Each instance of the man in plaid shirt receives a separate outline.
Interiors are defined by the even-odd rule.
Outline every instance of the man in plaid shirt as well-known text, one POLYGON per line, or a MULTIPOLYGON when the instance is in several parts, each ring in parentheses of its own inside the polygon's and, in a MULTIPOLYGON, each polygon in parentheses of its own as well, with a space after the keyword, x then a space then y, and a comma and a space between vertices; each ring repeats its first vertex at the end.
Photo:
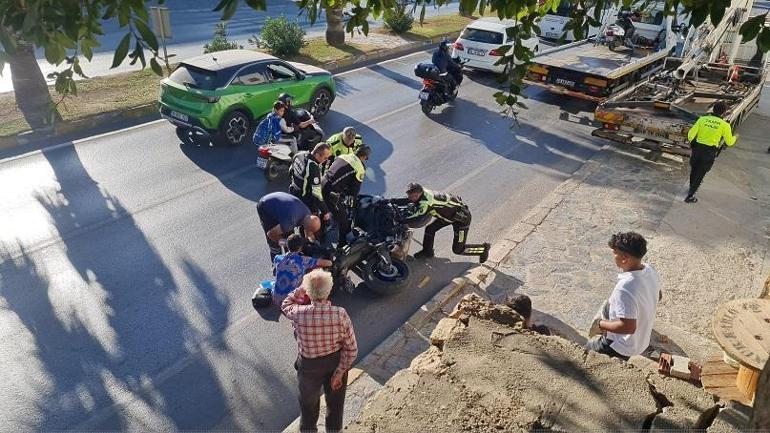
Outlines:
POLYGON ((327 410, 325 427, 327 432, 338 431, 342 428, 343 412, 347 380, 347 373, 357 355, 357 344, 351 320, 344 308, 331 305, 328 299, 333 284, 331 274, 320 269, 312 271, 305 276, 301 286, 289 294, 282 304, 282 311, 293 324, 299 352, 295 365, 298 377, 300 410, 301 408, 300 431, 317 431, 321 390, 323 388, 326 400, 327 410))

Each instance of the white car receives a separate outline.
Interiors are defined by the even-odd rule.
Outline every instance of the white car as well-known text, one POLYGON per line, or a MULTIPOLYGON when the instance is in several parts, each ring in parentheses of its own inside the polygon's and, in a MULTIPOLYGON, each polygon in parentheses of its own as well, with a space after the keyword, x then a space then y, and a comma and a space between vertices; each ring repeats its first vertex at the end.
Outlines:
MULTIPOLYGON (((570 20, 571 2, 566 0, 562 0, 557 8, 556 12, 550 12, 543 16, 538 25, 542 30, 541 36, 548 40, 554 41, 558 40, 564 35, 564 42, 571 42, 575 39, 572 31, 565 31, 565 27, 570 20)), ((608 5, 606 9, 600 15, 602 26, 597 27, 589 26, 587 35, 583 37, 592 37, 598 35, 601 29, 605 24, 614 23, 617 17, 617 9, 608 5)), ((593 16, 595 8, 591 7, 586 14, 589 16, 593 16)))
MULTIPOLYGON (((508 20, 500 20, 496 18, 483 18, 473 22, 466 27, 454 44, 452 56, 459 57, 466 67, 491 71, 498 73, 504 72, 506 66, 494 64, 503 56, 498 48, 509 43, 507 35, 507 29, 515 26, 515 22, 508 20)), ((539 39, 534 36, 522 41, 523 45, 534 52, 539 51, 539 39)))

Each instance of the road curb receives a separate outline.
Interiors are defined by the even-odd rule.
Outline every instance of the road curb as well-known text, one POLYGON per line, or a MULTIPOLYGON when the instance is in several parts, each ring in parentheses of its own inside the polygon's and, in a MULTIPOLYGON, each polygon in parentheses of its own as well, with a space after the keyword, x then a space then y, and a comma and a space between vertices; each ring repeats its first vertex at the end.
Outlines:
MULTIPOLYGON (((387 359, 397 355, 404 345, 405 336, 413 334, 432 321, 434 315, 467 290, 484 292, 494 279, 493 274, 511 253, 533 233, 552 211, 558 208, 567 196, 576 190, 593 174, 602 166, 599 160, 605 156, 606 150, 612 145, 604 144, 591 158, 586 161, 567 179, 560 184, 512 227, 502 239, 494 244, 486 263, 472 268, 455 277, 428 301, 419 308, 412 316, 351 369, 348 382, 348 392, 356 389, 356 384, 360 381, 365 383, 366 392, 356 392, 356 398, 368 398, 380 389, 383 385, 372 378, 368 371, 382 369, 387 359), (372 387, 371 382, 379 383, 379 387, 372 387)), ((299 417, 284 429, 284 433, 298 431, 299 417)), ((359 408, 364 406, 361 402, 356 401, 354 405, 359 408)), ((347 414, 344 418, 352 420, 354 414, 347 414)))
MULTIPOLYGON (((60 121, 52 128, 28 131, 17 135, 7 136, 0 136, 0 150, 5 150, 24 145, 40 140, 57 138, 67 136, 78 132, 92 130, 98 127, 117 127, 122 121, 153 116, 160 119, 157 102, 149 104, 102 113, 73 120, 60 121)), ((337 74, 401 56, 418 52, 443 39, 457 37, 460 32, 449 32, 426 40, 407 43, 390 49, 377 50, 371 53, 351 57, 338 61, 323 63, 316 65, 327 70, 333 74, 337 74)))

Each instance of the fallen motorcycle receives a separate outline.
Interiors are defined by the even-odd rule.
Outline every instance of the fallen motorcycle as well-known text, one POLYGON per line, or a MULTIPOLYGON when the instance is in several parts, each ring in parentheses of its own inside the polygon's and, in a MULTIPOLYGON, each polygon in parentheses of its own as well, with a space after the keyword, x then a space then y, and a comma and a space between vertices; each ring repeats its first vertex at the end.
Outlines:
POLYGON ((351 271, 359 276, 369 290, 379 295, 392 295, 403 289, 409 283, 410 267, 405 261, 411 241, 412 228, 416 228, 428 221, 423 220, 408 224, 404 221, 409 208, 392 204, 380 196, 359 195, 354 206, 349 207, 353 225, 347 239, 347 246, 336 249, 318 247, 315 253, 305 252, 315 256, 333 258, 332 274, 335 290, 343 290, 353 293, 354 287, 348 276, 351 271))
MULTIPOLYGON (((265 176, 268 181, 273 181, 280 177, 282 173, 287 174, 291 165, 293 156, 293 152, 290 146, 284 143, 269 143, 258 147, 257 168, 263 169, 265 176)), ((314 146, 324 139, 324 131, 317 123, 313 123, 308 126, 297 131, 297 150, 312 150, 314 146)), ((299 109, 295 111, 300 122, 305 122, 314 118, 307 110, 299 109)))

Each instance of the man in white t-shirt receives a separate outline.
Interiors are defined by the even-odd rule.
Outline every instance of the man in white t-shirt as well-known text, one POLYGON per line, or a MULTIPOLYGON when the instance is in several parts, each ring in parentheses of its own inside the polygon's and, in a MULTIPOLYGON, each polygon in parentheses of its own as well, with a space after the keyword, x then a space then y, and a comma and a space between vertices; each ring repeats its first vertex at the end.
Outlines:
POLYGON ((597 338, 589 341, 586 345, 586 349, 626 360, 631 356, 640 354, 648 347, 656 313, 657 302, 662 298, 658 274, 651 266, 641 261, 647 250, 646 241, 640 234, 632 232, 613 234, 608 244, 613 251, 615 263, 623 272, 618 275, 618 281, 606 304, 603 317, 593 321, 591 334, 603 334, 597 338))

